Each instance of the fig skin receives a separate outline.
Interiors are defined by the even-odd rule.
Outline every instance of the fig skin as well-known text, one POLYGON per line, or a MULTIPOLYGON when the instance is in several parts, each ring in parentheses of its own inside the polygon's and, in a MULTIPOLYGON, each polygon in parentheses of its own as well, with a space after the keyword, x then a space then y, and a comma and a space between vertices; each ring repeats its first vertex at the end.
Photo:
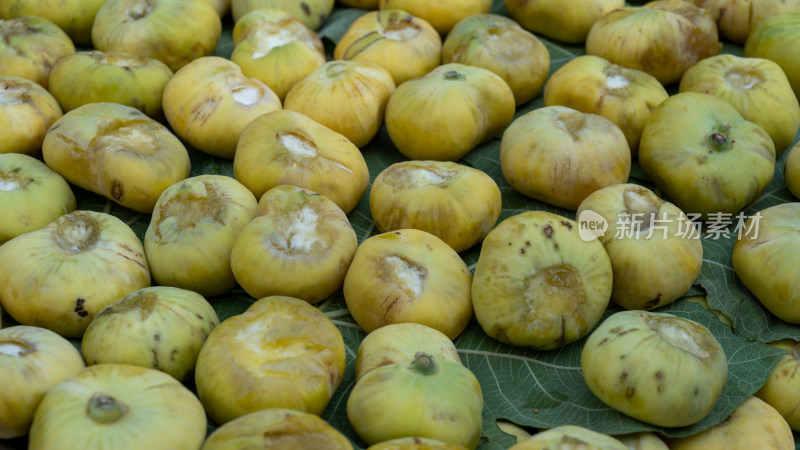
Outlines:
POLYGON ((624 67, 594 55, 583 55, 572 59, 554 72, 545 85, 543 95, 545 106, 564 106, 589 114, 601 115, 615 123, 624 134, 629 146, 632 158, 637 158, 642 129, 653 109, 670 96, 662 84, 654 77, 642 71, 624 67), (582 89, 574 89, 578 84, 582 89))
POLYGON ((783 70, 791 85, 796 97, 800 99, 800 55, 792 44, 800 39, 800 13, 786 13, 767 19, 755 26, 746 41, 743 50, 743 56, 764 58, 776 62, 783 70))
POLYGON ((52 22, 39 16, 24 16, 8 20, 0 20, 0 76, 15 76, 31 80, 45 89, 48 89, 48 78, 51 69, 59 59, 75 52, 75 46, 68 36, 56 25, 52 22))
POLYGON ((170 376, 160 371, 125 364, 102 364, 88 367, 65 379, 48 391, 36 412, 30 432, 29 449, 34 450, 57 448, 76 449, 100 448, 106 446, 117 449, 165 449, 186 450, 200 448, 206 435, 207 421, 201 404, 192 392, 170 376))
POLYGON ((401 437, 403 438, 392 439, 371 445, 366 450, 467 450, 467 447, 460 445, 427 438, 415 437, 401 437))
POLYGON ((324 411, 331 397, 340 384, 345 368, 345 345, 341 333, 328 317, 305 301, 289 297, 274 296, 260 299, 251 305, 244 313, 224 320, 208 337, 198 356, 195 373, 197 392, 209 416, 220 426, 245 414, 268 408, 281 407, 319 415, 324 411))
POLYGON ((201 295, 189 290, 166 286, 153 286, 135 291, 119 298, 99 312, 89 325, 81 340, 81 353, 89 365, 116 363, 139 366, 163 371, 181 382, 194 368, 197 356, 208 335, 220 323, 215 310, 201 295))
POLYGON ((459 363, 444 359, 438 359, 419 351, 411 364, 391 364, 377 368, 367 373, 355 384, 347 400, 347 416, 356 433, 369 445, 397 438, 412 436, 423 437, 460 445, 472 449, 476 448, 481 436, 483 397, 478 380, 470 370, 459 363))
POLYGON ((257 79, 246 77, 238 66, 230 60, 215 56, 206 56, 194 60, 178 70, 165 86, 163 93, 163 107, 165 116, 175 133, 195 148, 205 153, 227 159, 233 159, 241 132, 252 120, 266 113, 281 109, 281 102, 277 95, 266 85, 257 79))
POLYGON ((442 53, 442 38, 429 22, 403 10, 393 9, 384 9, 377 11, 371 11, 361 16, 353 22, 335 46, 333 56, 337 60, 354 60, 374 63, 388 70, 392 75, 397 86, 410 79, 422 76, 439 66, 442 53))
POLYGON ((277 295, 296 297, 313 304, 321 302, 341 288, 346 273, 358 246, 357 237, 346 215, 333 201, 315 192, 288 185, 280 185, 266 192, 259 201, 258 216, 245 225, 233 242, 230 257, 230 264, 235 278, 245 291, 255 298, 277 295))
POLYGON ((664 442, 659 436, 651 432, 639 432, 639 433, 617 436, 616 437, 619 441, 628 446, 629 450, 670 450, 664 442))
POLYGON ((0 245, 17 236, 40 229, 59 217, 76 209, 76 199, 68 183, 59 175, 39 160, 27 155, 15 153, 0 154, 0 202, 3 206, 3 219, 0 223, 0 245))
POLYGON ((68 35, 73 43, 80 46, 91 46, 91 31, 95 15, 105 0, 6 0, 0 3, 0 19, 10 19, 25 16, 36 16, 44 18, 52 22, 68 35))
POLYGON ((611 301, 626 309, 651 310, 671 303, 683 296, 690 288, 699 275, 703 261, 703 246, 698 232, 688 233, 686 228, 694 226, 683 212, 674 205, 658 197, 650 189, 634 184, 619 184, 600 189, 589 195, 578 207, 576 217, 580 218, 589 211, 599 214, 608 224, 608 229, 599 239, 607 251, 613 270, 613 284, 611 301))
POLYGON ((274 9, 258 9, 245 14, 235 25, 233 31, 233 39, 235 46, 229 59, 240 67, 246 76, 260 80, 272 89, 282 102, 293 85, 321 66, 325 63, 325 51, 321 40, 316 33, 301 23, 297 18, 282 10, 274 9))
POLYGON ((269 8, 283 10, 298 18, 305 26, 312 30, 317 30, 327 19, 334 7, 335 0, 305 0, 301 2, 294 0, 232 0, 232 14, 234 22, 238 22, 244 15, 254 10, 269 8))
POLYGON ((578 222, 544 211, 528 211, 506 218, 488 234, 482 245, 471 288, 472 301, 478 322, 487 335, 506 344, 540 350, 556 349, 575 341, 587 334, 600 319, 610 300, 612 289, 612 267, 608 255, 600 242, 580 239, 578 222))
POLYGON ((0 330, 0 376, 3 380, 4 388, 0 394, 0 439, 6 439, 24 436, 28 434, 35 411, 47 391, 65 378, 74 374, 85 367, 80 354, 70 342, 52 331, 43 328, 18 325, 0 330))
POLYGON ((701 92, 716 96, 731 104, 745 119, 759 125, 768 133, 772 140, 778 155, 791 146, 800 125, 800 106, 783 71, 779 65, 769 60, 761 58, 748 58, 725 54, 707 58, 690 67, 682 77, 679 88, 681 92, 701 92))
POLYGON ((355 8, 370 10, 378 9, 379 5, 379 0, 338 0, 338 4, 350 7, 355 8))
POLYGON ((344 435, 317 415, 284 408, 270 408, 242 416, 214 430, 204 443, 201 450, 235 450, 247 448, 254 449, 258 448, 285 449, 352 450, 353 446, 344 435))
POLYGON ((162 107, 162 95, 164 88, 173 75, 172 70, 159 60, 122 53, 105 53, 98 51, 81 51, 61 58, 51 71, 49 78, 49 88, 65 112, 70 111, 89 103, 109 102, 122 104, 138 109, 152 118, 159 120, 164 118, 162 107))
POLYGON ((428 22, 442 35, 446 35, 460 21, 473 15, 489 13, 492 7, 492 0, 436 0, 432 1, 426 0, 379 0, 379 10, 397 9, 406 11, 428 22))
POLYGON ((544 431, 535 434, 529 438, 510 447, 509 450, 536 450, 582 448, 594 450, 628 450, 627 446, 615 438, 589 429, 573 425, 563 425, 544 431))
POLYGON ((174 72, 193 60, 213 53, 220 39, 222 28, 221 20, 215 8, 207 0, 106 0, 98 11, 92 29, 92 42, 95 49, 105 52, 122 52, 157 59, 164 63, 174 72))
POLYGON ((25 78, 10 76, 0 76, 0 129, 4 130, 3 138, 0 142, 0 154, 13 153, 19 153, 34 156, 40 155, 43 140, 48 129, 53 123, 63 115, 62 109, 55 98, 44 88, 32 81, 25 78))
POLYGON ((514 94, 515 104, 520 105, 526 103, 538 95, 549 73, 550 57, 547 48, 536 36, 525 30, 513 20, 496 14, 479 14, 461 20, 447 35, 442 47, 442 64, 458 63, 476 66, 490 70, 502 78, 509 86, 514 94))
POLYGON ((754 448, 776 450, 790 450, 795 448, 795 444, 791 429, 783 418, 775 409, 756 397, 749 397, 723 422, 697 434, 685 438, 669 439, 668 443, 670 450, 696 450, 742 448, 754 448))
POLYGON ((400 152, 409 159, 422 160, 451 161, 459 160, 479 144, 497 135, 512 121, 515 111, 514 95, 507 83, 500 77, 487 69, 455 63, 441 65, 424 76, 400 84, 389 99, 386 109, 385 122, 389 137, 400 152))
POLYGON ((771 346, 787 352, 777 363, 766 382, 755 395, 778 411, 784 418, 792 430, 800 431, 800 383, 800 342, 785 340, 768 344, 771 346))
POLYGON ((631 166, 631 153, 624 134, 616 124, 602 116, 584 113, 564 106, 549 106, 534 110, 515 119, 503 133, 500 148, 500 165, 504 177, 514 189, 529 197, 573 211, 591 193, 604 187, 627 181, 631 166))
POLYGON ((594 23, 586 38, 586 53, 604 58, 614 63, 633 69, 641 70, 653 76, 664 85, 679 81, 684 72, 698 61, 720 53, 722 45, 719 41, 716 26, 709 12, 683 0, 656 0, 641 6, 629 6, 611 11, 594 23))
POLYGON ((381 66, 369 62, 340 60, 328 62, 293 85, 285 97, 284 108, 304 114, 321 124, 345 136, 359 148, 363 147, 373 139, 384 120, 385 107, 395 88, 394 80, 391 74, 381 66))
POLYGON ((591 334, 584 344, 581 356, 581 368, 588 387, 605 404, 636 419, 661 427, 680 427, 697 423, 707 416, 721 394, 727 379, 727 360, 721 345, 708 329, 696 322, 669 314, 633 310, 615 313, 603 321, 591 334))
POLYGON ((45 163, 72 184, 105 197, 123 206, 142 213, 151 213, 160 194, 169 186, 188 177, 190 172, 190 162, 188 152, 181 142, 163 125, 134 108, 114 103, 90 103, 67 113, 55 122, 48 130, 43 143, 42 152, 45 163))
POLYGON ((403 161, 391 165, 378 174, 372 184, 369 197, 371 215, 381 233, 406 228, 414 228, 433 234, 445 242, 457 252, 461 252, 480 242, 494 226, 500 216, 502 200, 500 190, 492 178, 478 169, 448 161, 403 161))
POLYGON ((765 20, 781 14, 792 13, 800 13, 800 1, 794 0, 773 1, 769 0, 690 0, 696 5, 709 11, 716 23, 721 37, 740 45, 744 43, 750 34, 752 29, 765 20))
POLYGON ((295 185, 321 194, 332 200, 347 214, 352 211, 366 191, 370 180, 368 167, 359 149, 344 136, 300 113, 284 109, 265 114, 254 119, 241 133, 233 163, 235 178, 250 189, 258 199, 272 187, 284 184, 295 185))
POLYGON ((704 221, 712 214, 734 214, 758 198, 772 179, 775 169, 775 149, 772 140, 763 128, 745 119, 728 103, 709 94, 690 92, 674 94, 658 106, 645 123, 639 148, 639 162, 646 175, 662 190, 667 198, 688 214, 699 213, 704 221))
POLYGON ((565 3, 559 0, 539 0, 535 1, 519 0, 505 0, 504 3, 510 17, 516 21, 524 28, 534 33, 566 43, 579 44, 584 42, 593 24, 610 12, 625 6, 625 0, 581 0, 565 3))
POLYGON ((748 230, 738 237, 733 249, 733 267, 736 274, 745 286, 767 310, 780 319, 793 324, 800 324, 800 267, 794 264, 787 264, 787 261, 794 261, 800 248, 800 202, 789 202, 770 207, 759 211, 760 218, 754 223, 756 216, 751 216, 744 225, 743 230, 748 230))
POLYGON ((235 287, 236 281, 231 268, 231 251, 235 240, 240 232, 257 214, 258 204, 254 195, 243 185, 231 177, 211 174, 192 177, 172 185, 163 192, 157 201, 144 237, 144 247, 153 278, 158 284, 192 290, 204 296, 212 296, 224 293, 235 287))
POLYGON ((800 142, 799 142, 793 146, 786 158, 784 169, 784 175, 786 186, 791 194, 800 200, 800 142))
POLYGON ((358 247, 345 277, 343 287, 343 294, 350 313, 360 327, 368 333, 388 324, 410 322, 422 324, 434 328, 453 340, 465 329, 474 311, 470 299, 470 285, 472 278, 470 270, 458 254, 443 241, 430 233, 414 229, 402 229, 373 236, 363 241, 358 247))
POLYGON ((150 286, 150 274, 141 241, 129 226, 110 214, 80 210, 62 216, 43 228, 17 237, 0 246, 0 302, 5 310, 21 324, 44 327, 70 338, 80 337, 98 312, 118 298, 136 290, 150 286))

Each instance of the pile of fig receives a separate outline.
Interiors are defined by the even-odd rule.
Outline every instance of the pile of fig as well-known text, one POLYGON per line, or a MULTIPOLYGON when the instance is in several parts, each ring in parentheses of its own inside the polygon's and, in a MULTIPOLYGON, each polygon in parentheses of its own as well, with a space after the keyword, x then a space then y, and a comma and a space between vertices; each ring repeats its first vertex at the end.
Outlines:
POLYGON ((0 381, 0 448, 286 449, 794 448, 800 428, 800 132, 800 0, 574 0, 0 0, 0 381), (747 340, 767 355, 754 362, 759 379, 742 380, 738 344, 747 340), (571 386, 551 394, 548 387, 568 380, 571 386), (724 294, 743 306, 718 306, 724 294), (582 414, 563 414, 562 404, 582 414))

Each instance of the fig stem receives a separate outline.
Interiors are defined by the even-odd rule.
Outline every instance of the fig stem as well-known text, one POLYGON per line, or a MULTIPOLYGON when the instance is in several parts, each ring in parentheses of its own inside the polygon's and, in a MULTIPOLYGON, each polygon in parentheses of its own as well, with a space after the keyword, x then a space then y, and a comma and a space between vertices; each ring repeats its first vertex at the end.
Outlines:
POLYGON ((103 393, 94 393, 90 399, 87 408, 87 415, 96 422, 104 424, 111 424, 117 421, 125 415, 128 410, 127 406, 113 397, 103 393))
POLYGON ((453 70, 449 71, 447 71, 444 75, 444 79, 450 81, 460 81, 464 79, 465 75, 457 71, 453 70))
POLYGON ((419 352, 415 355, 415 359, 412 365, 411 369, 425 376, 434 374, 438 372, 438 364, 434 361, 432 356, 421 352, 419 352))
POLYGON ((715 131, 708 135, 707 142, 713 151, 718 152, 729 150, 733 142, 728 136, 730 129, 730 125, 719 125, 715 131))

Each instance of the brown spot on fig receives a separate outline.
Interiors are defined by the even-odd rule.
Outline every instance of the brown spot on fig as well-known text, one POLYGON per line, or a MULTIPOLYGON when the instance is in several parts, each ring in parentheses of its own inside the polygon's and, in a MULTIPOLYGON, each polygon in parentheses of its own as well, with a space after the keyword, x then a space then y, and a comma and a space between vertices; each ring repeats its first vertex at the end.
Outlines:
POLYGON ((663 294, 659 293, 654 298, 644 303, 643 308, 646 309, 650 309, 656 307, 660 302, 660 300, 662 295, 663 294))
POLYGON ((531 246, 531 242, 530 241, 526 241, 525 244, 526 247, 530 247, 531 246))
POLYGON ((178 350, 176 349, 171 352, 170 359, 171 361, 175 361, 176 353, 177 355, 178 350))
POLYGON ((525 248, 520 248, 520 254, 524 255, 526 252, 525 248))
POLYGON ((203 316, 199 314, 196 314, 196 317, 201 320, 203 320, 203 316))
POLYGON ((661 371, 657 371, 655 374, 655 378, 658 380, 662 380, 663 378, 663 373, 661 371))
POLYGON ((559 249, 558 243, 554 243, 554 249, 557 250, 559 249))
POLYGON ((74 309, 74 311, 79 317, 83 318, 87 317, 89 313, 84 309, 85 299, 79 298, 77 299, 76 300, 76 305, 74 309))
POLYGON ((542 230, 544 235, 547 239, 551 239, 553 235, 553 231, 554 231, 552 226, 548 224, 549 225, 544 226, 543 230, 542 230))
POLYGON ((116 201, 120 201, 124 194, 124 189, 122 183, 118 180, 114 180, 112 183, 110 193, 112 198, 116 201))
POLYGON ((156 333, 154 336, 154 340, 156 341, 160 341, 160 334, 156 333))
POLYGON ((621 383, 624 383, 627 379, 628 375, 627 372, 622 372, 619 379, 621 383))
POLYGON ((158 355, 156 349, 151 349, 153 356, 153 366, 155 369, 159 369, 159 364, 158 355))
POLYGON ((628 387, 625 392, 625 396, 628 398, 630 398, 634 396, 635 394, 635 388, 633 387, 628 387))
POLYGON ((598 344, 598 346, 600 346, 604 344, 608 341, 608 338, 603 338, 598 344))
POLYGON ((559 222, 561 223, 560 224, 568 229, 572 230, 572 224, 571 224, 568 222, 563 220, 559 222))
POLYGON ((663 384, 659 384, 657 387, 657 392, 659 393, 663 393, 664 389, 664 385, 663 384))
POLYGON ((693 393, 695 396, 699 394, 699 388, 695 387, 693 393))
POLYGON ((305 14, 310 16, 311 14, 311 10, 310 6, 306 3, 305 2, 301 2, 300 6, 304 13, 305 14))

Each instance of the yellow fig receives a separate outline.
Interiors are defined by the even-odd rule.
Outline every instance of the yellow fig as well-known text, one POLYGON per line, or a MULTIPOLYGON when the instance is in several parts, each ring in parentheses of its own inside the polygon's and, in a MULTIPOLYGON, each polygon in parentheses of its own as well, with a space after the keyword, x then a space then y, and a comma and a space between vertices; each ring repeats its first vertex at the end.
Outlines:
POLYGON ((0 129, 4 130, 3 138, 0 142, 0 154, 9 153, 19 153, 34 156, 40 155, 43 140, 50 125, 62 116, 62 110, 56 99, 44 88, 32 81, 25 78, 10 76, 0 76, 0 129))
POLYGON ((560 0, 540 0, 536 1, 516 0, 505 0, 504 3, 510 17, 526 29, 538 34, 566 43, 579 44, 584 42, 593 24, 611 11, 625 6, 625 0, 574 0, 566 3, 560 0))
POLYGON ((794 48, 793 43, 800 39, 800 13, 785 13, 765 20, 753 28, 744 45, 743 56, 769 59, 781 66, 791 85, 796 97, 800 99, 800 54, 794 48))
POLYGON ((75 52, 75 46, 68 36, 56 25, 52 22, 39 16, 23 16, 8 20, 0 20, 0 76, 15 76, 28 79, 47 89, 50 70, 60 58, 75 52))
POLYGON ((492 8, 493 0, 379 0, 379 9, 383 10, 390 9, 397 9, 406 11, 430 23, 440 34, 445 35, 459 22, 468 17, 479 14, 488 14, 492 8))
POLYGON ((325 22, 333 10, 335 0, 305 0, 301 2, 294 0, 232 0, 232 13, 234 22, 238 22, 243 16, 250 12, 255 10, 268 8, 284 10, 292 15, 302 22, 308 29, 317 30, 325 22))
POLYGON ((81 46, 91 45, 91 31, 94 19, 104 0, 7 0, 0 3, 0 19, 10 19, 25 16, 39 16, 52 22, 67 34, 74 44, 81 46))
POLYGON ((800 343, 792 340, 784 340, 768 344, 772 347, 780 349, 786 352, 772 370, 765 384, 756 392, 756 396, 777 410, 784 418, 792 430, 800 432, 800 343))
POLYGON ((785 182, 788 189, 796 198, 800 199, 800 141, 792 147, 785 160, 784 173, 785 182))
POLYGON ((756 26, 765 20, 781 14, 792 13, 800 13, 800 0, 784 0, 780 1, 766 0, 690 0, 696 5, 709 11, 716 23, 720 36, 737 44, 743 44, 756 26))
POLYGON ((627 446, 615 438, 583 427, 572 425, 564 425, 542 431, 533 435, 529 438, 518 443, 510 447, 509 450, 544 450, 555 449, 566 450, 571 448, 591 450, 628 450, 627 446))

